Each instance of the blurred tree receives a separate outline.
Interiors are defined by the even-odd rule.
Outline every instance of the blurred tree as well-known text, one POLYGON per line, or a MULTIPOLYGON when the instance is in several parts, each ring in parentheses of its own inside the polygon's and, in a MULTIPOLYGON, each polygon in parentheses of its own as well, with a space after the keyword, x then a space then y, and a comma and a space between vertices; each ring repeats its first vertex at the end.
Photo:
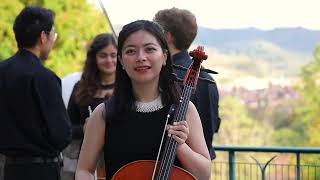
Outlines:
MULTIPOLYGON (((319 147, 320 145, 320 98, 319 94, 320 90, 320 44, 318 44, 315 49, 314 54, 314 61, 307 65, 302 68, 301 77, 300 81, 297 83, 296 88, 301 96, 300 100, 296 102, 297 104, 294 109, 294 115, 291 122, 289 126, 279 129, 273 136, 274 140, 281 145, 313 147, 319 147)), ((305 156, 301 159, 301 163, 305 164, 309 164, 318 165, 320 160, 319 155, 309 155, 305 156)), ((314 176, 312 173, 310 178, 319 179, 320 175, 315 173, 314 176)), ((295 159, 293 157, 290 162, 295 163, 295 159)), ((308 175, 304 175, 305 178, 308 175)), ((309 173, 308 176, 309 179, 309 173)))
POLYGON ((19 0, 3 0, 0 4, 0 43, 0 60, 7 58, 12 55, 16 50, 16 44, 14 35, 13 30, 13 22, 16 16, 19 12, 22 9, 23 5, 19 0))
POLYGON ((272 133, 272 127, 263 121, 259 121, 250 117, 248 113, 247 107, 234 97, 228 96, 221 99, 220 106, 220 115, 222 120, 221 129, 215 138, 215 144, 227 145, 230 146, 234 145, 255 146, 260 146, 269 145, 269 138, 272 133))
POLYGON ((273 143, 278 146, 302 146, 306 145, 307 133, 306 135, 305 129, 307 128, 307 124, 306 123, 302 121, 301 113, 298 112, 297 109, 300 108, 303 100, 302 98, 299 100, 289 100, 284 102, 280 105, 275 107, 273 110, 272 123, 273 128, 274 126, 274 132, 272 135, 273 143))
POLYGON ((315 49, 314 54, 314 61, 306 66, 302 68, 301 83, 298 87, 299 90, 302 95, 302 100, 301 104, 297 110, 300 114, 300 117, 303 123, 307 125, 305 132, 308 136, 308 140, 304 144, 310 146, 315 146, 320 147, 320 130, 319 132, 320 126, 320 98, 319 94, 320 90, 320 44, 318 44, 315 49))
MULTIPOLYGON (((237 98, 231 96, 227 96, 222 98, 220 102, 220 116, 222 120, 221 126, 219 132, 215 137, 214 141, 214 145, 233 146, 270 146, 271 142, 271 136, 273 132, 272 126, 271 126, 265 121, 254 119, 249 115, 248 110, 246 105, 240 102, 237 98)), ((264 162, 270 159, 274 155, 266 154, 246 153, 237 153, 236 158, 237 162, 256 163, 250 156, 259 157, 260 162, 264 162)), ((227 153, 217 151, 217 159, 214 161, 225 161, 228 157, 227 153)))
POLYGON ((34 4, 51 9, 56 13, 55 21, 55 29, 58 34, 58 38, 54 48, 45 64, 47 66, 54 71, 60 76, 62 76, 68 73, 76 71, 81 71, 85 57, 87 44, 97 33, 110 32, 110 27, 107 23, 101 11, 96 8, 94 4, 90 4, 85 0, 22 0, 2 0, 0 5, 1 9, 0 14, 1 18, 0 23, 0 38, 1 42, 0 49, 1 47, 0 58, 1 60, 8 57, 13 54, 16 50, 14 36, 12 31, 12 27, 14 19, 21 9, 26 5, 34 4))
POLYGON ((283 113, 281 106, 275 108, 279 110, 279 114, 277 111, 273 110, 272 124, 275 129, 274 133, 272 137, 275 144, 281 146, 309 146, 320 147, 320 131, 319 133, 320 125, 320 98, 319 94, 320 90, 320 43, 316 48, 314 54, 314 61, 306 66, 302 67, 301 79, 296 85, 296 89, 297 89, 301 97, 298 101, 288 101, 287 103, 281 105, 285 108, 292 107, 293 110, 292 113, 283 113))

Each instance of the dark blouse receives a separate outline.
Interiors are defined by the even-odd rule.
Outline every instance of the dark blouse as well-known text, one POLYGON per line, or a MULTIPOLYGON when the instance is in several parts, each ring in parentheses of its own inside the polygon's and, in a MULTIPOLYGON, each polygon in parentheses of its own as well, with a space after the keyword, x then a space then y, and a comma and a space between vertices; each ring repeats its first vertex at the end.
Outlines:
MULTIPOLYGON (((111 179, 115 172, 123 166, 130 162, 138 160, 156 160, 159 148, 164 126, 165 128, 166 117, 169 111, 170 106, 167 106, 157 111, 148 113, 132 112, 125 113, 119 114, 118 118, 114 119, 111 124, 107 124, 106 126, 105 145, 104 149, 105 159, 105 164, 107 179, 111 179)), ((179 165, 178 160, 174 164, 179 165)))
MULTIPOLYGON (((67 110, 72 124, 73 134, 73 139, 80 139, 82 140, 84 135, 83 132, 83 126, 87 117, 89 117, 89 113, 88 106, 91 106, 92 111, 100 104, 104 102, 109 97, 102 98, 92 97, 91 102, 85 105, 80 105, 76 102, 75 97, 75 93, 79 87, 79 82, 77 82, 74 87, 69 101, 67 110)), ((104 89, 113 89, 113 84, 112 86, 102 87, 104 89)))

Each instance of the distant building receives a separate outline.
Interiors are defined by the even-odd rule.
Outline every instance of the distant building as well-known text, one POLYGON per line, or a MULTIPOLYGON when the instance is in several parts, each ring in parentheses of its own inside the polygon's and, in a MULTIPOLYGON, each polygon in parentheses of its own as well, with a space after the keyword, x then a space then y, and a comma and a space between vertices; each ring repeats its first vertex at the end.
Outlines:
POLYGON ((243 87, 238 87, 234 86, 231 90, 225 90, 221 89, 220 94, 221 98, 225 97, 226 96, 231 96, 236 97, 242 102, 251 108, 262 108, 268 106, 274 106, 278 104, 279 104, 285 100, 294 100, 299 98, 298 94, 293 88, 286 85, 281 85, 269 83, 269 87, 261 89, 249 90, 243 87))

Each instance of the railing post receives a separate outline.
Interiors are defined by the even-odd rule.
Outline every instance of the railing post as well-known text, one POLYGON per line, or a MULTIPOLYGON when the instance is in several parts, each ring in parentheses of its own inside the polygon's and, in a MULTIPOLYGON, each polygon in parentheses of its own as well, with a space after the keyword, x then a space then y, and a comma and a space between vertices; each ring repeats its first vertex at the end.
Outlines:
POLYGON ((296 174, 297 180, 300 180, 300 153, 296 153, 296 174))
POLYGON ((234 165, 235 161, 235 152, 233 151, 229 151, 229 180, 235 180, 235 163, 234 165))
POLYGON ((273 159, 277 157, 278 156, 274 156, 268 161, 267 162, 265 165, 261 164, 257 159, 252 156, 250 157, 253 158, 256 162, 261 171, 262 179, 262 180, 266 180, 266 175, 265 174, 267 166, 271 163, 273 159))

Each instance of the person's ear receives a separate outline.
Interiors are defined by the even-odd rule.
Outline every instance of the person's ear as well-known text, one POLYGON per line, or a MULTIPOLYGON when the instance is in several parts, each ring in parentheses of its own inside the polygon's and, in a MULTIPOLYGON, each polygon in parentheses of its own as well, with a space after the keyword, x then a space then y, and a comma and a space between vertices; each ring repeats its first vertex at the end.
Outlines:
POLYGON ((165 50, 163 54, 164 58, 163 64, 161 65, 165 66, 166 64, 166 63, 168 56, 168 50, 165 50))
POLYGON ((46 33, 43 31, 41 31, 39 39, 42 45, 43 44, 47 41, 47 37, 48 38, 46 33))
POLYGON ((174 42, 174 38, 172 34, 170 33, 172 32, 166 32, 166 39, 168 43, 168 44, 172 44, 174 42))

